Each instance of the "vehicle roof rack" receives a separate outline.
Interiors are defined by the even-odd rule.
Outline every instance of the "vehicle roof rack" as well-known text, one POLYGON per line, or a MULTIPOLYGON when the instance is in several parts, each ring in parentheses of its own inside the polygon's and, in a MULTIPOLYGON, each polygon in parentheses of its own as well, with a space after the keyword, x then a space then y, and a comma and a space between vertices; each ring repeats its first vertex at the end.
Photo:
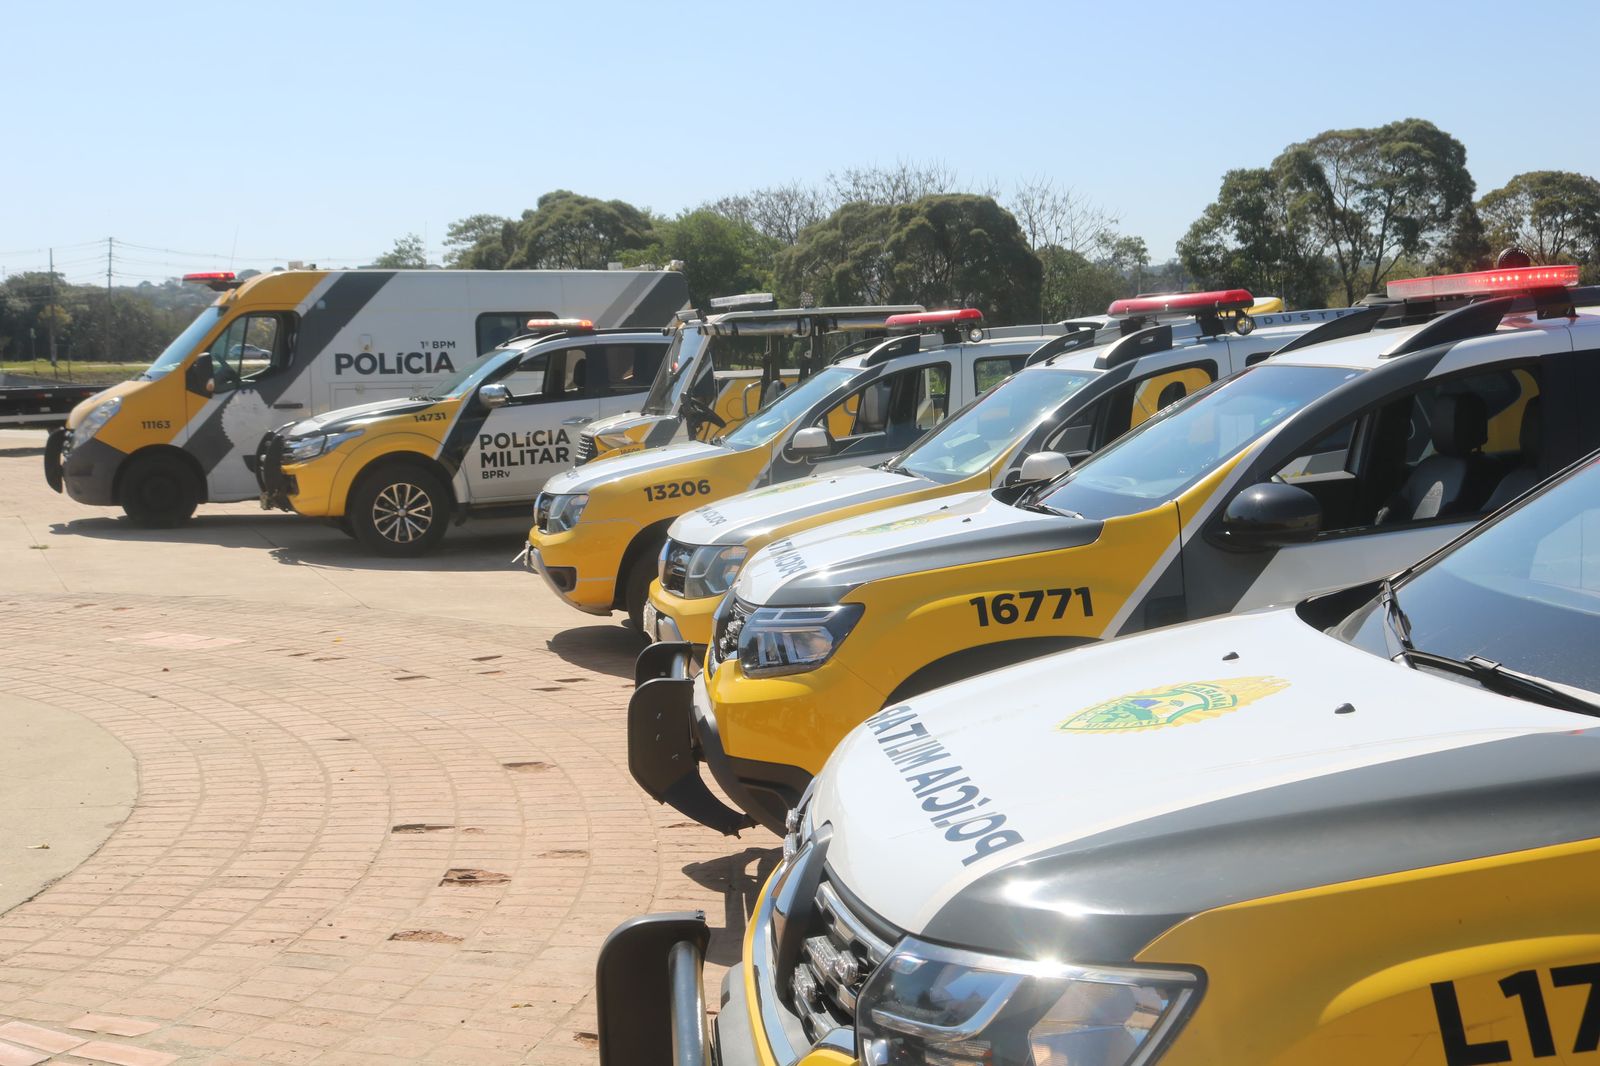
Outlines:
POLYGON ((1416 332, 1402 339, 1398 345, 1381 354, 1382 358, 1395 358, 1439 345, 1492 334, 1498 329, 1501 321, 1512 309, 1517 299, 1513 297, 1498 297, 1469 304, 1438 316, 1416 332))
POLYGON ((1127 334, 1111 344, 1096 360, 1095 366, 1099 369, 1106 370, 1137 359, 1142 356, 1171 349, 1174 345, 1171 324, 1152 325, 1127 334))
POLYGON ((1049 339, 1027 357, 1024 363, 1025 367, 1052 360, 1057 356, 1069 352, 1093 346, 1098 327, 1090 323, 1070 322, 1061 323, 1066 332, 1049 339))
POLYGON ((919 333, 893 338, 882 342, 865 356, 862 363, 863 367, 873 367, 904 355, 912 354, 921 350, 921 341, 925 335, 919 333))
POLYGON ((1327 341, 1369 333, 1391 310, 1391 305, 1385 302, 1360 307, 1352 313, 1331 319, 1294 338, 1270 354, 1267 359, 1327 341))

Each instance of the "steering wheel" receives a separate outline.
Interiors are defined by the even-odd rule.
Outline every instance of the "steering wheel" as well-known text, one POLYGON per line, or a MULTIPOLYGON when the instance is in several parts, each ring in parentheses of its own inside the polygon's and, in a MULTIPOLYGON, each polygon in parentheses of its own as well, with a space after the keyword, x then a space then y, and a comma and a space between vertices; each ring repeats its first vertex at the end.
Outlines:
POLYGON ((699 421, 707 422, 720 429, 727 426, 726 420, 697 398, 686 393, 679 399, 686 413, 691 415, 699 421))

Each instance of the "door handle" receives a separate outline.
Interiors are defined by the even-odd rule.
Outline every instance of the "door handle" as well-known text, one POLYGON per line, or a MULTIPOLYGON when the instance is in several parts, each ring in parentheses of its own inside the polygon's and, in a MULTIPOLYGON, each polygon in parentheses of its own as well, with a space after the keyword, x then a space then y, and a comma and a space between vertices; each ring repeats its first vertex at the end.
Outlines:
POLYGON ((586 424, 594 420, 592 417, 582 416, 563 420, 562 425, 581 425, 586 424))
POLYGON ((303 409, 304 404, 300 403, 275 403, 271 406, 275 409, 284 410, 298 410, 303 409))

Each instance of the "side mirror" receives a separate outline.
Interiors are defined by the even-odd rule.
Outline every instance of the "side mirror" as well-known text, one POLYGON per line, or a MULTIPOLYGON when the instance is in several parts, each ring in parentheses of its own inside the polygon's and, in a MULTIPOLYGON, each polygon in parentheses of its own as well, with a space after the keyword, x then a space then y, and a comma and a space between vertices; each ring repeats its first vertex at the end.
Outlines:
POLYGON ((510 389, 506 385, 496 383, 484 385, 478 389, 477 396, 482 406, 488 409, 500 408, 507 405, 511 399, 510 389))
POLYGON ((1057 452, 1039 452, 1027 456, 1022 463, 1014 483, 1019 484, 1039 483, 1053 481, 1069 472, 1072 468, 1071 460, 1064 454, 1057 452))
POLYGON ((1322 514, 1320 504, 1312 494, 1301 488, 1280 482, 1266 482, 1246 488, 1229 502, 1222 519, 1222 542, 1225 546, 1245 550, 1255 550, 1308 542, 1320 532, 1322 514))
POLYGON ((829 455, 832 449, 831 443, 827 433, 823 428, 814 426, 804 428, 796 432, 790 443, 789 450, 795 456, 808 459, 820 458, 829 455))
POLYGON ((210 396, 214 390, 214 365, 210 353, 203 353, 195 358, 185 373, 185 386, 188 391, 203 396, 210 396))

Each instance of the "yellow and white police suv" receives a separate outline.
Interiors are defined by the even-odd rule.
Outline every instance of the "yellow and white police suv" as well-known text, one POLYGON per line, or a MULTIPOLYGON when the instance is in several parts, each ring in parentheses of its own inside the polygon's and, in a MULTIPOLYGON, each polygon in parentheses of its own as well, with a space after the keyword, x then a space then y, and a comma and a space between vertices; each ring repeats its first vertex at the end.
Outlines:
POLYGON ((747 556, 770 543, 824 523, 871 511, 978 490, 1051 479, 1160 409, 1244 365, 1249 355, 1269 352, 1294 336, 1349 309, 1228 317, 1228 313, 1263 304, 1243 289, 1163 298, 1159 311, 1130 313, 1129 307, 1155 305, 1118 300, 1105 315, 1060 325, 1066 331, 1043 344, 1015 377, 994 385, 1001 364, 980 364, 974 388, 986 391, 979 400, 883 466, 854 468, 746 493, 684 514, 672 524, 645 615, 645 632, 659 641, 709 642, 712 614, 747 556), (1123 345, 1110 365, 1093 346, 1150 326, 1171 322, 1174 344, 1153 344, 1154 334, 1123 345))
POLYGON ((587 465, 552 478, 537 500, 527 554, 530 564, 563 600, 582 611, 603 615, 620 608, 639 627, 668 526, 687 509, 762 485, 791 481, 827 469, 880 460, 896 454, 972 397, 977 365, 993 360, 1009 375, 1037 345, 1037 340, 969 340, 982 318, 976 310, 886 314, 875 308, 821 308, 787 312, 789 319, 759 319, 762 330, 806 337, 817 329, 936 329, 934 334, 916 333, 881 342, 864 354, 846 355, 782 394, 734 430, 712 442, 689 441, 587 465))
POLYGON ((876 711, 918 692, 1043 653, 1167 624, 1275 603, 1393 571, 1429 552, 1503 501, 1529 468, 1562 464, 1600 443, 1592 406, 1600 396, 1600 317, 1576 314, 1570 289, 1540 286, 1553 277, 1576 282, 1576 270, 1546 269, 1394 283, 1390 302, 1326 323, 1237 374, 1161 412, 1060 479, 1011 496, 986 491, 849 518, 771 544, 749 560, 719 611, 702 674, 684 681, 679 656, 659 668, 667 695, 654 702, 654 716, 630 715, 630 767, 652 796, 667 801, 704 788, 682 781, 701 758, 746 815, 774 827, 844 733, 876 711), (1439 306, 1468 302, 1454 310, 1414 325, 1439 306))
MULTIPOLYGON (((657 915, 626 922, 604 945, 597 972, 601 1066, 672 1064, 1160 1066, 1476 1066, 1591 1061, 1600 1051, 1600 933, 1594 917, 1594 885, 1600 877, 1600 728, 1600 463, 1591 458, 1408 572, 1280 609, 1214 619, 1040 658, 889 706, 846 737, 791 820, 782 860, 760 894, 708 1040, 700 994, 700 964, 709 935, 703 913, 657 915)), ((1514 486, 1531 484, 1538 470, 1521 467, 1514 486)))
POLYGON ((584 428, 578 439, 576 463, 689 440, 707 441, 736 427, 774 395, 824 366, 836 347, 865 330, 869 336, 881 336, 882 320, 891 314, 922 311, 921 305, 873 308, 863 317, 861 308, 821 308, 779 309, 770 293, 748 293, 709 300, 710 314, 682 311, 674 328, 672 344, 640 409, 609 415, 584 428), (823 323, 825 328, 797 334, 796 322, 823 323), (841 326, 835 316, 846 314, 841 326))
POLYGON ((136 523, 163 527, 185 521, 200 503, 252 499, 260 492, 253 460, 263 434, 284 422, 371 401, 417 394, 475 365, 480 357, 516 333, 529 318, 567 314, 611 326, 663 327, 688 300, 685 276, 673 271, 476 271, 299 270, 262 274, 240 281, 231 273, 190 274, 184 280, 206 284, 219 294, 138 379, 111 387, 78 405, 47 445, 44 474, 51 487, 89 505, 120 505, 136 523))
POLYGON ((602 414, 635 404, 653 377, 669 343, 666 330, 596 330, 588 320, 528 320, 529 335, 510 341, 449 380, 410 397, 347 408, 278 428, 261 439, 257 461, 263 504, 334 519, 371 550, 391 557, 425 553, 442 539, 452 518, 526 508, 551 475, 572 468, 575 434, 602 414))

